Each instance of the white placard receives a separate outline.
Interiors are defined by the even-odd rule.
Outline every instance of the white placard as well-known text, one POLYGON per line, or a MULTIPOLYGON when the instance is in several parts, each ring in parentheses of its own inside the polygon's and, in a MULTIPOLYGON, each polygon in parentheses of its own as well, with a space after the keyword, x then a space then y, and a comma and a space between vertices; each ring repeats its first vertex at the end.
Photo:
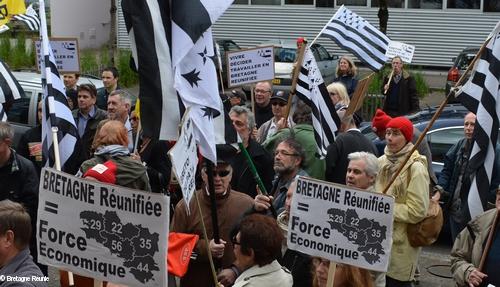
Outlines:
POLYGON ((394 200, 392 196, 355 189, 340 185, 305 177, 299 177, 297 184, 297 188, 294 192, 292 199, 291 213, 289 217, 287 244, 288 248, 299 251, 312 256, 318 256, 335 262, 348 264, 375 271, 386 272, 388 266, 392 241, 393 213, 394 200))
POLYGON ((257 82, 270 80, 274 79, 274 50, 273 46, 267 46, 232 52, 228 52, 226 57, 228 83, 229 87, 241 86, 244 85, 257 82))
POLYGON ((80 178, 45 167, 41 174, 37 226, 38 259, 41 263, 96 279, 133 286, 167 286, 166 261, 169 225, 169 197, 164 195, 139 191, 80 178))
POLYGON ((415 46, 410 45, 400 42, 394 41, 390 41, 385 55, 390 59, 391 59, 396 56, 400 56, 402 60, 407 63, 411 63, 415 49, 415 46))
POLYGON ((187 210, 189 215, 189 203, 195 191, 195 182, 196 168, 198 161, 196 145, 194 134, 193 122, 189 115, 190 113, 190 108, 188 108, 183 117, 181 125, 181 132, 178 141, 168 153, 171 160, 173 169, 182 191, 183 197, 188 204, 186 204, 187 210))
MULTIPOLYGON (((78 42, 77 38, 50 38, 50 43, 55 59, 57 68, 59 73, 80 73, 79 51, 78 42)), ((35 46, 37 61, 37 66, 39 72, 41 68, 41 62, 43 55, 41 55, 41 44, 40 40, 35 40, 35 46)))

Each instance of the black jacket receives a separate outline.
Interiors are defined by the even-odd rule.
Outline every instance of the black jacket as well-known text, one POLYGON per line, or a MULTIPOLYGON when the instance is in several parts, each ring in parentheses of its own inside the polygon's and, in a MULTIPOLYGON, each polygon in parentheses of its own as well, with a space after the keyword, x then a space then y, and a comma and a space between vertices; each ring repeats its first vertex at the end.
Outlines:
POLYGON ((293 287, 312 286, 312 258, 308 255, 291 249, 287 249, 283 256, 281 260, 278 260, 280 264, 288 269, 291 273, 293 277, 293 287))
POLYGON ((369 152, 377 156, 377 150, 373 143, 360 132, 356 130, 351 130, 339 134, 333 143, 328 147, 325 161, 326 163, 325 176, 325 180, 336 183, 345 184, 346 173, 349 161, 348 158, 349 153, 362 151, 369 152))
POLYGON ((34 165, 38 175, 39 177, 43 166, 42 153, 42 145, 41 147, 42 142, 41 137, 42 129, 41 125, 38 125, 26 131, 21 137, 18 144, 16 150, 18 154, 30 160, 34 165))
MULTIPOLYGON (((233 169, 233 174, 231 184, 232 189, 246 194, 253 198, 257 195, 256 190, 256 186, 257 184, 252 174, 246 159, 243 153, 239 152, 230 163, 233 169)), ((250 138, 247 150, 267 191, 270 192, 274 175, 273 160, 272 156, 259 144, 250 138)))
POLYGON ((170 159, 168 155, 169 146, 167 141, 153 139, 139 152, 142 161, 146 163, 147 172, 152 191, 158 193, 163 193, 167 191, 170 180, 171 171, 172 165, 170 159))
MULTIPOLYGON (((93 142, 98 124, 103 120, 107 118, 107 113, 103 110, 96 107, 94 117, 88 119, 83 136, 80 139, 81 148, 80 159, 80 163, 92 157, 91 147, 93 142)), ((80 109, 72 110, 73 117, 75 121, 76 126, 78 127, 79 117, 78 113, 80 109)))

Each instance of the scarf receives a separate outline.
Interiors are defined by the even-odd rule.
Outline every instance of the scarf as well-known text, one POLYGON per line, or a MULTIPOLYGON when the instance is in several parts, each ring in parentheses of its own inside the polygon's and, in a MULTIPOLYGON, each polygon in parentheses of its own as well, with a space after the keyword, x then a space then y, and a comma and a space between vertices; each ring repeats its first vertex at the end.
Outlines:
POLYGON ((108 155, 112 157, 119 156, 126 156, 130 155, 130 153, 127 147, 120 145, 108 145, 106 146, 102 146, 97 148, 94 154, 95 155, 108 155))
MULTIPOLYGON (((382 166, 380 167, 380 171, 378 176, 380 177, 383 188, 385 188, 392 178, 406 157, 413 147, 413 143, 408 142, 402 149, 394 153, 389 151, 387 146, 385 147, 384 152, 388 162, 387 162, 382 166)), ((404 186, 400 176, 398 176, 395 182, 391 186, 392 190, 392 194, 397 198, 403 190, 401 190, 401 186, 407 188, 404 186)))

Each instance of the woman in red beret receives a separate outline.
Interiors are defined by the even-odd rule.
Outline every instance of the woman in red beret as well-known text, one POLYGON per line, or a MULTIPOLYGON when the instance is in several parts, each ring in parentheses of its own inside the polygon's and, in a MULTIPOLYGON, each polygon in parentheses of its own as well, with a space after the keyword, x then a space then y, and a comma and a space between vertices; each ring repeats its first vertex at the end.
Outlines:
POLYGON ((386 276, 386 286, 412 286, 418 258, 421 247, 412 247, 409 242, 407 234, 407 225, 417 223, 425 218, 429 204, 429 176, 427 170, 427 162, 425 156, 420 155, 415 149, 407 163, 403 162, 413 147, 411 140, 413 135, 413 124, 404 117, 397 117, 392 119, 387 123, 385 137, 387 143, 383 156, 379 157, 380 172, 376 180, 376 190, 381 192, 385 189, 400 166, 405 165, 402 171, 386 193, 395 197, 393 237, 393 242, 388 270, 386 276))

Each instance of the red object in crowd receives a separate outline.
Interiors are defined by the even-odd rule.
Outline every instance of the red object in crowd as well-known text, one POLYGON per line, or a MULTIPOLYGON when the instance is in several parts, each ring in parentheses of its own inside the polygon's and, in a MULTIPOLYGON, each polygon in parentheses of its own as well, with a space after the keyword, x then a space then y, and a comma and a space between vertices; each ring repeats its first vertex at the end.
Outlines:
POLYGON ((109 160, 105 162, 106 163, 96 165, 90 169, 86 171, 83 177, 90 177, 94 178, 99 181, 102 182, 114 184, 116 183, 116 177, 117 167, 116 165, 113 161, 109 160))
POLYGON ((168 240, 168 253, 167 258, 168 272, 176 276, 180 277, 184 276, 187 271, 192 252, 199 238, 199 236, 195 234, 188 234, 182 233, 170 232, 168 240))
POLYGON ((411 142, 413 135, 413 126, 412 122, 405 117, 397 117, 390 120, 387 125, 386 128, 391 128, 400 130, 401 132, 404 136, 407 142, 411 142))
POLYGON ((386 114, 383 110, 379 109, 377 109, 372 121, 372 127, 376 129, 376 131, 385 132, 386 128, 386 126, 388 123, 392 118, 386 114))

